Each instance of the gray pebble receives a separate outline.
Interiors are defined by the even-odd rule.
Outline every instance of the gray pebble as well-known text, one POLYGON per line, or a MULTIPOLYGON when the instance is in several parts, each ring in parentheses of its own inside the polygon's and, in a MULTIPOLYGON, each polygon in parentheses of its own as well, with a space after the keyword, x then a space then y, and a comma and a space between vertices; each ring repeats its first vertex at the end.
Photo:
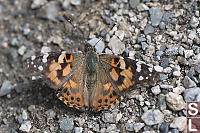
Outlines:
POLYGON ((158 50, 160 51, 156 51, 156 55, 158 56, 162 56, 164 53, 165 52, 158 50))
POLYGON ((167 25, 163 22, 160 22, 159 27, 161 30, 164 30, 166 26, 167 25))
POLYGON ((140 2, 140 0, 129 0, 129 4, 131 8, 133 8, 137 7, 137 6, 140 2))
POLYGON ((48 110, 44 113, 46 114, 48 118, 55 118, 56 114, 52 109, 48 110))
POLYGON ((200 74, 200 63, 199 61, 196 65, 195 63, 194 69, 196 72, 200 74))
POLYGON ((36 9, 42 6, 47 3, 47 0, 32 0, 31 8, 34 9, 36 9))
POLYGON ((75 127, 74 130, 75 133, 82 133, 83 132, 83 128, 81 127, 75 127))
POLYGON ((32 126, 31 127, 31 122, 29 121, 24 121, 21 125, 19 129, 20 131, 25 132, 29 132, 32 126))
POLYGON ((26 51, 26 47, 25 46, 21 46, 18 50, 19 55, 24 55, 25 51, 26 51))
POLYGON ((117 114, 115 113, 105 113, 104 116, 103 121, 106 122, 111 123, 115 123, 117 114))
POLYGON ((160 94, 158 97, 158 99, 159 109, 163 111, 164 110, 167 108, 166 102, 166 98, 164 94, 160 94))
POLYGON ((159 25, 162 18, 163 14, 160 9, 156 7, 152 7, 152 9, 151 7, 149 11, 151 20, 152 26, 158 26, 159 25))
POLYGON ((149 24, 145 26, 144 30, 144 34, 147 35, 153 33, 154 33, 154 28, 150 25, 149 24))
POLYGON ((135 132, 139 132, 141 128, 142 128, 146 125, 143 123, 135 123, 134 126, 134 130, 135 132))
POLYGON ((160 91, 160 86, 158 85, 153 87, 152 86, 151 90, 154 95, 156 95, 160 94, 161 90, 160 91))
POLYGON ((148 44, 145 42, 141 42, 142 47, 142 51, 143 49, 144 51, 148 48, 148 44))
POLYGON ((96 49, 97 54, 98 53, 102 53, 102 52, 104 49, 105 45, 103 41, 98 38, 93 38, 87 42, 90 44, 90 45, 95 47, 96 49))
POLYGON ((144 122, 148 125, 152 125, 159 124, 163 122, 164 116, 162 112, 159 110, 157 109, 153 110, 155 109, 151 109, 147 111, 141 116, 143 117, 141 117, 144 122))
POLYGON ((81 5, 81 0, 70 0, 71 4, 77 6, 77 5, 81 5))
POLYGON ((127 131, 132 132, 134 131, 134 124, 132 123, 126 123, 125 126, 127 131))
POLYGON ((23 56, 22 60, 24 61, 25 60, 29 57, 30 57, 36 54, 35 53, 33 50, 28 50, 23 56))
POLYGON ((197 18, 194 16, 193 15, 190 21, 190 23, 191 27, 196 28, 199 24, 199 18, 197 18))
POLYGON ((57 18, 58 13, 60 10, 58 3, 55 1, 51 1, 49 2, 44 6, 40 9, 42 10, 39 10, 37 16, 41 18, 47 19, 52 21, 56 21, 56 16, 57 18))
POLYGON ((184 86, 187 90, 187 88, 196 87, 197 86, 196 83, 187 76, 186 75, 183 81, 184 86))
POLYGON ((160 126, 159 130, 160 130, 161 133, 168 133, 169 129, 169 123, 167 122, 163 122, 160 126))
POLYGON ((138 37, 137 40, 138 43, 145 42, 146 40, 146 38, 142 37, 138 37))
POLYGON ((175 47, 168 48, 165 52, 165 54, 170 56, 177 55, 178 55, 179 51, 178 47, 174 46, 175 47))
POLYGON ((171 133, 179 133, 179 130, 177 129, 173 129, 172 128, 171 133))
POLYGON ((108 45, 112 50, 113 53, 119 55, 117 54, 122 54, 125 49, 125 45, 121 40, 120 42, 120 38, 119 40, 116 36, 113 36, 108 44, 108 45))
POLYGON ((74 126, 74 123, 72 118, 63 118, 60 122, 59 126, 60 124, 60 129, 65 132, 72 130, 74 126))
POLYGON ((167 68, 169 65, 169 59, 167 58, 163 58, 161 62, 161 66, 164 68, 167 68))
POLYGON ((0 97, 3 96, 4 96, 10 93, 12 88, 12 85, 10 81, 6 80, 4 80, 0 89, 0 97))
POLYGON ((190 88, 185 90, 184 93, 184 98, 186 102, 196 101, 200 102, 200 88, 198 87, 193 87, 195 88, 190 88))

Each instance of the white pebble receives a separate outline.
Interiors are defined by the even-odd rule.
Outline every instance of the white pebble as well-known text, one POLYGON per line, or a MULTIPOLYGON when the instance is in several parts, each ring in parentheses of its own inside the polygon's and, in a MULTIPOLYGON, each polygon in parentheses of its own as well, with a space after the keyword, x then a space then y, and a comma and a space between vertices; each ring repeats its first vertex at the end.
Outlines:
POLYGON ((141 75, 139 78, 139 80, 143 80, 144 79, 141 75))
POLYGON ((40 66, 37 68, 41 71, 43 71, 43 67, 41 66, 40 66))
POLYGON ((32 61, 35 60, 36 56, 34 55, 30 57, 32 58, 31 59, 32 61))

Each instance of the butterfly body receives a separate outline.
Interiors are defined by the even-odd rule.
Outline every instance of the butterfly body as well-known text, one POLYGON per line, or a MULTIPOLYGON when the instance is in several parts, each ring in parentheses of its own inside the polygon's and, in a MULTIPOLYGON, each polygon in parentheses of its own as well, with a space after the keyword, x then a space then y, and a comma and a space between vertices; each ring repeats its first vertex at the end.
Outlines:
POLYGON ((155 83, 158 79, 158 73, 150 67, 144 64, 135 61, 128 58, 123 58, 118 56, 105 54, 97 54, 94 48, 90 47, 85 53, 48 53, 37 57, 33 56, 27 60, 27 65, 29 70, 38 73, 51 87, 56 89, 57 95, 60 100, 64 102, 67 106, 75 108, 82 111, 86 110, 99 111, 108 109, 116 103, 119 102, 118 98, 126 92, 134 89, 138 87, 147 84, 151 85, 155 83))

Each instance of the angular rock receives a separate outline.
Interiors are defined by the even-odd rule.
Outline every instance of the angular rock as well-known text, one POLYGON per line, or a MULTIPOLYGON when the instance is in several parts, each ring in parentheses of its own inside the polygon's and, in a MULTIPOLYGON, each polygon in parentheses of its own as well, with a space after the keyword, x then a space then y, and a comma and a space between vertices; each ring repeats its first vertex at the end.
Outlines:
POLYGON ((177 111, 181 110, 185 108, 185 103, 182 96, 178 94, 171 92, 169 92, 166 96, 167 105, 172 109, 172 110, 177 111))
POLYGON ((163 113, 159 110, 155 109, 156 110, 153 109, 151 109, 147 111, 142 115, 141 119, 142 117, 142 119, 146 124, 151 126, 152 125, 159 124, 163 122, 164 117, 163 113))

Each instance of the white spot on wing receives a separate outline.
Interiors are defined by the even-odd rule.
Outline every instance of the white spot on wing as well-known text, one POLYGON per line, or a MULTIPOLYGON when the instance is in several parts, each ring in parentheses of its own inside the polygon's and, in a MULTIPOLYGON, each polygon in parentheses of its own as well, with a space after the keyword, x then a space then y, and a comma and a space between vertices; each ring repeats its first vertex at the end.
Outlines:
POLYGON ((122 59, 120 59, 120 67, 121 69, 125 69, 126 65, 124 60, 122 59))
POLYGON ((148 77, 145 78, 148 79, 148 77))
POLYGON ((141 75, 139 78, 139 80, 143 80, 144 79, 141 75))
POLYGON ((45 63, 47 62, 47 57, 50 55, 47 53, 46 52, 43 56, 42 62, 45 63))
POLYGON ((41 66, 40 66, 37 68, 41 71, 43 71, 43 67, 41 66))

